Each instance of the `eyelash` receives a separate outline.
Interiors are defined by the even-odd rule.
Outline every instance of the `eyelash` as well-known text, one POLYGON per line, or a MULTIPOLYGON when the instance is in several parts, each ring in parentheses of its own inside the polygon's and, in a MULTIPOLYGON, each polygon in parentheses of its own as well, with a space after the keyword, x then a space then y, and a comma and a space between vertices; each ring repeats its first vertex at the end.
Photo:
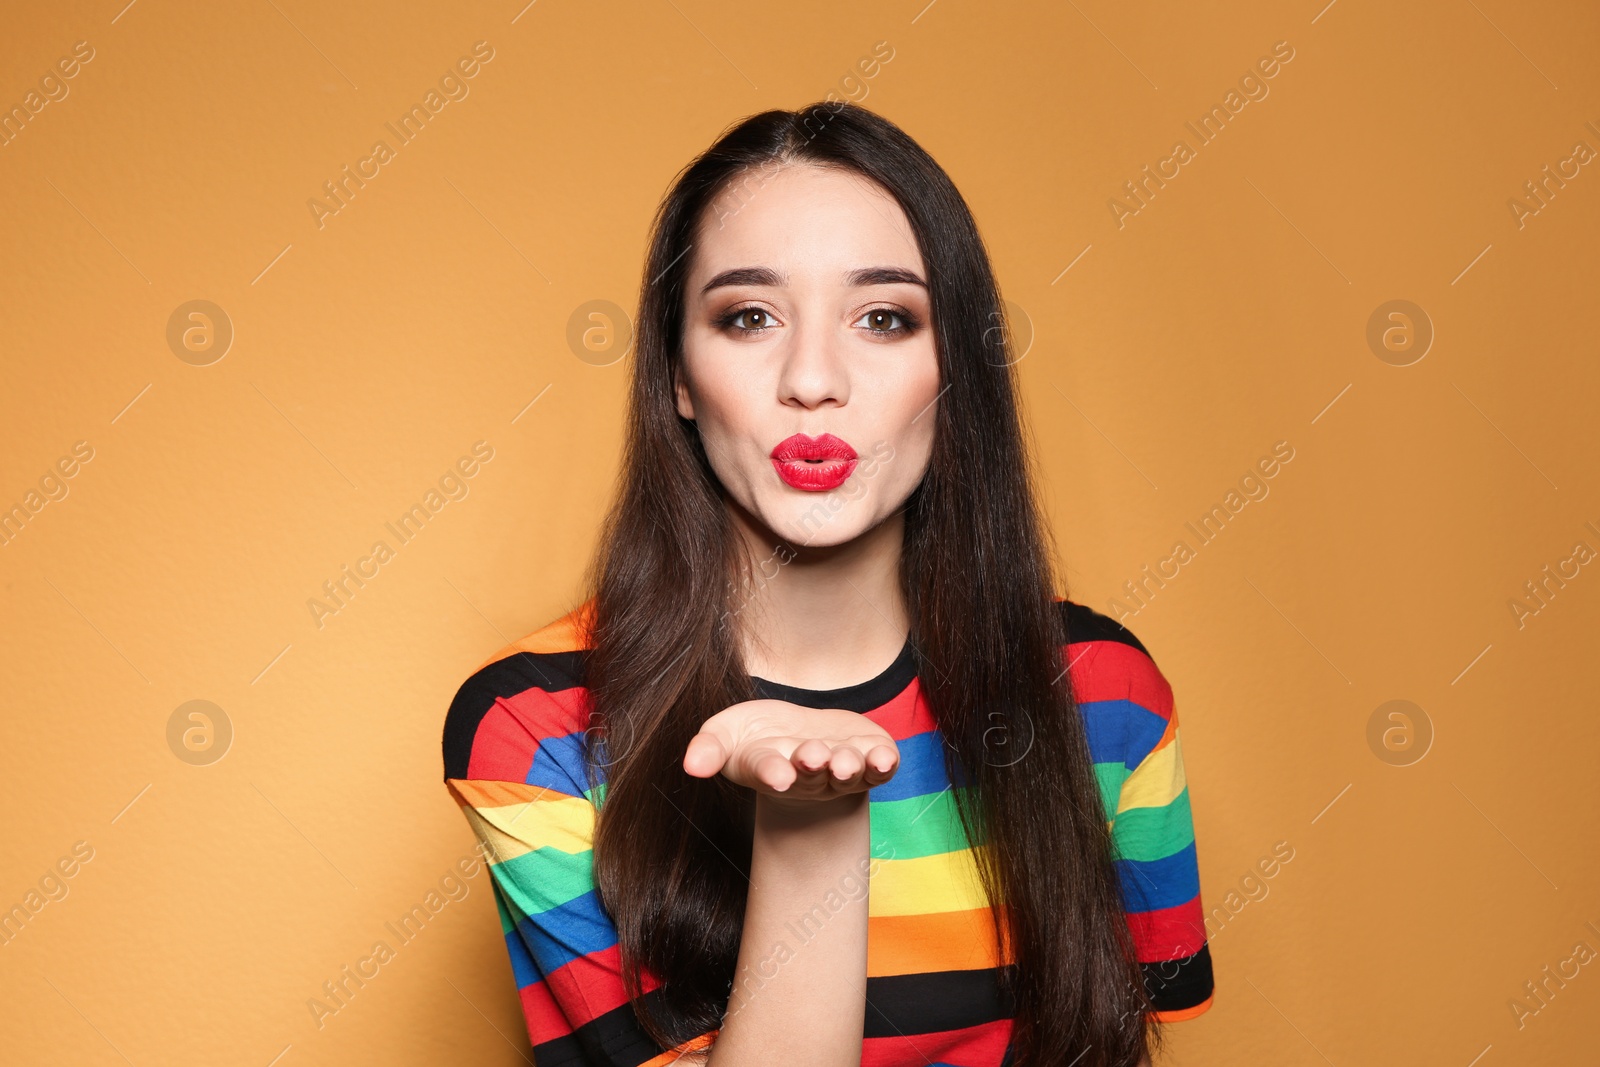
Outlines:
MULTIPOLYGON (((904 325, 888 330, 867 330, 867 332, 892 337, 909 335, 922 327, 921 321, 906 309, 895 306, 872 307, 863 312, 863 317, 878 311, 886 312, 898 318, 904 325)), ((769 330, 772 326, 754 327, 743 327, 736 324, 738 318, 748 311, 761 311, 770 317, 771 313, 758 305, 751 304, 731 309, 716 320, 715 324, 720 330, 734 329, 742 336, 754 336, 769 330)))

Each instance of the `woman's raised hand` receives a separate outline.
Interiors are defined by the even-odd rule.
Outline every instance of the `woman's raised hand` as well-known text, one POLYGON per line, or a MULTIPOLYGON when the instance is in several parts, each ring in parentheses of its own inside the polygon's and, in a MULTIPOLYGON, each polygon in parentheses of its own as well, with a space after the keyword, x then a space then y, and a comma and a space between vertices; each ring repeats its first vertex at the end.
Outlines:
POLYGON ((899 767, 900 750, 887 731, 861 713, 837 709, 813 709, 776 699, 758 699, 731 705, 707 719, 688 746, 683 762, 685 772, 706 779, 719 772, 734 782, 780 801, 823 801, 866 791, 889 780, 899 767))

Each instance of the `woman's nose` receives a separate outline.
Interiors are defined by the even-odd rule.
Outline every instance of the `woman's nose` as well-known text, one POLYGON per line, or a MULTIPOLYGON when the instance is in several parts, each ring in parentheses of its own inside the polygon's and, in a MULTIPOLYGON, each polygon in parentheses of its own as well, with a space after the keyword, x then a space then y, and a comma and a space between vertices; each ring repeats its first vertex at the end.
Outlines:
POLYGON ((849 401, 849 376, 845 350, 847 340, 839 335, 838 328, 818 322, 800 324, 791 332, 788 348, 784 355, 779 384, 779 402, 813 408, 831 402, 841 406, 849 401))

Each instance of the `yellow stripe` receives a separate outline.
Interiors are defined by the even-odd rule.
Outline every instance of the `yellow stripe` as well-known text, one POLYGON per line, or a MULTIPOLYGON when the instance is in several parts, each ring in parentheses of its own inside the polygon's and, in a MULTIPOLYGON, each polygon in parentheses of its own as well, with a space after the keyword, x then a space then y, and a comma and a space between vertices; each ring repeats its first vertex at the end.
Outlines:
POLYGON ((465 805, 463 809, 478 836, 490 844, 497 862, 519 857, 537 849, 549 847, 571 854, 587 852, 592 848, 596 813, 590 801, 551 793, 544 799, 492 807, 465 805))
POLYGON ((970 850, 911 859, 882 861, 871 875, 868 916, 913 915, 966 910, 989 906, 982 889, 975 861, 970 850))
POLYGON ((1186 788, 1186 777, 1181 748, 1181 736, 1175 728, 1170 742, 1148 754, 1123 783, 1119 798, 1118 812, 1141 807, 1162 807, 1172 802, 1186 788))

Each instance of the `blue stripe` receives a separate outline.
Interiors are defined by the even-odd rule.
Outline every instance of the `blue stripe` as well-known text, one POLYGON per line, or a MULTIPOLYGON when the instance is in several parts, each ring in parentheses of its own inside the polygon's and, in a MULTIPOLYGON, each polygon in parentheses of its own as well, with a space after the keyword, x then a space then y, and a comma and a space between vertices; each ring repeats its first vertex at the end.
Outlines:
POLYGON ((1153 749, 1165 732, 1168 720, 1131 700, 1119 699, 1079 703, 1078 707, 1086 729, 1093 763, 1122 763, 1131 770, 1153 749))
POLYGON ((515 926, 515 907, 506 899, 504 891, 496 879, 490 879, 497 911, 503 924, 512 928, 503 933, 513 971, 516 988, 522 989, 542 979, 515 926))
POLYGON ((606 950, 616 944, 618 939, 614 925, 602 908, 595 890, 573 900, 543 912, 533 919, 524 917, 517 923, 517 930, 539 969, 547 974, 579 957, 606 950))
MULTIPOLYGON (((896 741, 900 754, 900 766, 891 780, 869 790, 869 802, 888 802, 939 794, 953 785, 946 773, 943 754, 945 745, 942 734, 936 729, 896 741)), ((964 774, 960 774, 962 781, 953 784, 959 787, 968 783, 964 774)))
POLYGON ((551 789, 567 795, 585 796, 585 784, 582 780, 584 732, 580 731, 563 736, 547 738, 540 742, 524 783, 551 789))
POLYGON ((1127 913, 1159 910, 1184 904, 1196 897, 1200 887, 1195 843, 1191 841, 1187 846, 1167 857, 1152 861, 1119 859, 1115 861, 1127 913))
POLYGON ((542 976, 522 939, 518 931, 514 930, 504 935, 513 971, 516 988, 523 989, 542 980, 542 976))

